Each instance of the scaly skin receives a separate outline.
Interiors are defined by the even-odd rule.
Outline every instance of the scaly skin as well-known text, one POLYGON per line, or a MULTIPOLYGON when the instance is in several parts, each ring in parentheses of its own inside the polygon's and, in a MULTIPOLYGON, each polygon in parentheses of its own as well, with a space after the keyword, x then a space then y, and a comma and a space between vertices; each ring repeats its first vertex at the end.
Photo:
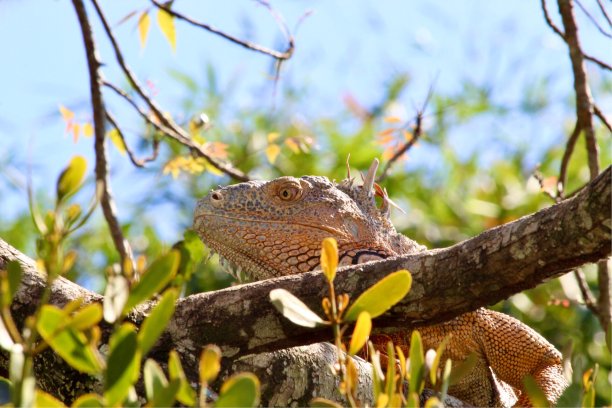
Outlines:
MULTIPOLYGON (((362 186, 355 185, 352 178, 336 184, 323 177, 305 176, 300 178, 282 177, 269 182, 253 181, 215 190, 198 202, 195 214, 194 227, 205 244, 219 254, 231 271, 240 276, 242 270, 249 278, 258 280, 319 269, 320 248, 323 238, 333 237, 337 240, 341 265, 355 264, 396 255, 423 251, 424 247, 396 232, 389 219, 389 200, 385 192, 373 182, 377 164, 375 160, 362 186), (382 207, 376 207, 374 195, 382 197, 382 207)), ((478 309, 441 324, 420 328, 425 349, 435 348, 448 334, 452 335, 443 358, 461 361, 474 352, 478 358, 475 368, 471 373, 449 389, 450 394, 474 406, 528 406, 529 402, 523 388, 522 379, 530 374, 542 389, 550 402, 554 404, 568 384, 563 375, 561 354, 545 339, 529 327, 509 316, 485 309, 478 309)), ((407 353, 410 335, 409 331, 388 336, 384 335, 375 336, 373 340, 380 350, 385 350, 387 341, 392 340, 407 353)))

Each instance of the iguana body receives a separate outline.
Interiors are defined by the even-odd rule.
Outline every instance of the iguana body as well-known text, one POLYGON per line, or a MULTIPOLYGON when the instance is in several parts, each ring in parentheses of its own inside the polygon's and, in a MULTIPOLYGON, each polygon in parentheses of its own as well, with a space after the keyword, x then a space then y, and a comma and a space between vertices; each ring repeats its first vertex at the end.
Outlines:
MULTIPOLYGON (((219 254, 237 275, 242 271, 252 278, 258 280, 319 269, 320 248, 322 239, 333 236, 337 241, 341 265, 355 264, 397 255, 423 251, 424 247, 396 232, 389 218, 390 201, 385 193, 374 181, 377 165, 375 161, 362 185, 356 185, 350 177, 339 184, 333 183, 324 177, 306 176, 300 178, 282 177, 268 182, 252 181, 215 190, 197 203, 194 227, 206 245, 219 254), (376 207, 374 195, 382 197, 382 206, 376 207)), ((420 329, 426 348, 435 348, 449 334, 453 334, 443 357, 462 362, 471 352, 476 354, 478 361, 473 371, 449 390, 450 394, 475 406, 512 405, 530 405, 521 383, 524 376, 531 374, 553 404, 568 385, 562 373, 561 355, 551 344, 529 327, 506 315, 484 309, 479 309, 446 322, 420 329)), ((377 336, 373 340, 382 350, 389 339, 406 350, 409 346, 410 332, 377 336)))

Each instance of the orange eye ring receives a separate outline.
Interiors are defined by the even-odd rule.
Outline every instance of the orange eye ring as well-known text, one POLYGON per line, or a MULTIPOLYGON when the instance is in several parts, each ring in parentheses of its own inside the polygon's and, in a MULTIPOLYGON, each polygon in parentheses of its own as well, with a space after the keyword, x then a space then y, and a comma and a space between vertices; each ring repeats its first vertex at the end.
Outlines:
POLYGON ((300 198, 302 194, 302 189, 298 186, 292 184, 283 186, 279 189, 277 194, 280 199, 284 201, 292 201, 296 200, 300 198))

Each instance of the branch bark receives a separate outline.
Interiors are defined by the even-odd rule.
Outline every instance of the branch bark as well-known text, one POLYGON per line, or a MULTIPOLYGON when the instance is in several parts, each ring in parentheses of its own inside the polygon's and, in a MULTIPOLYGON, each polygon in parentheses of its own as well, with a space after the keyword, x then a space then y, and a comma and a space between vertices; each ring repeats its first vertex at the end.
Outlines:
MULTIPOLYGON (((487 231, 475 237, 448 248, 428 251, 340 269, 336 278, 337 293, 347 293, 353 298, 389 273, 399 269, 409 269, 413 275, 413 288, 405 299, 375 322, 375 333, 396 331, 441 322, 478 307, 489 305, 564 273, 585 263, 594 262, 610 256, 612 176, 612 166, 571 198, 513 222, 487 231)), ((167 361, 167 353, 174 347, 179 353, 188 377, 197 382, 197 358, 203 345, 214 343, 222 348, 224 356, 234 361, 241 356, 330 340, 331 334, 327 328, 309 329, 295 326, 281 316, 272 306, 268 297, 270 290, 281 287, 291 291, 313 309, 320 311, 320 299, 328 293, 326 284, 319 271, 242 285, 187 297, 178 301, 175 316, 149 356, 161 362, 167 361)), ((0 268, 13 259, 19 260, 26 271, 12 309, 16 321, 21 322, 33 311, 44 286, 44 282, 33 261, 0 239, 0 268)), ((51 302, 60 306, 81 296, 88 302, 101 301, 102 297, 60 277, 54 284, 51 302)), ((39 365, 34 369, 48 380, 46 389, 59 390, 70 377, 54 375, 54 364, 39 365)), ((151 303, 136 308, 127 318, 138 326, 152 307, 151 303)), ((1 356, 0 365, 6 367, 6 356, 1 356)), ((103 327, 106 339, 111 327, 103 327)))

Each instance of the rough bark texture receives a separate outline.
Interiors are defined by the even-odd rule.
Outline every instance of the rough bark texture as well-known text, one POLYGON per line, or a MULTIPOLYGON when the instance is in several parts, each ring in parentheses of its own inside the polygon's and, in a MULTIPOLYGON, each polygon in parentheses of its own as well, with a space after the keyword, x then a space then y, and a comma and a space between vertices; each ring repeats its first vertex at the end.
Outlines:
MULTIPOLYGON (((494 229, 449 248, 425 252, 341 269, 336 276, 337 293, 349 293, 352 299, 387 274, 399 269, 409 269, 413 275, 413 288, 407 297, 389 312, 375 321, 375 331, 386 332, 444 321, 470 310, 495 303, 513 294, 560 275, 574 267, 610 256, 612 172, 609 168, 571 199, 494 229)), ((174 318, 150 356, 165 362, 168 351, 173 348, 177 349, 189 378, 196 383, 197 358, 203 345, 214 343, 221 347, 227 360, 225 366, 258 371, 269 388, 264 391, 264 404, 283 401, 304 404, 315 395, 324 396, 333 380, 328 373, 325 353, 319 353, 321 345, 295 351, 274 353, 288 358, 285 363, 274 363, 265 356, 251 357, 251 362, 236 359, 243 356, 329 340, 330 332, 326 329, 307 329, 295 326, 279 315, 268 300, 269 290, 280 287, 291 291, 315 310, 319 310, 321 297, 327 294, 325 282, 318 271, 238 286, 218 291, 194 295, 179 300, 174 318), (312 365, 313 370, 305 369, 313 383, 319 382, 320 387, 305 386, 297 380, 296 372, 302 369, 301 364, 312 365), (275 364, 289 364, 282 370, 267 370, 275 364)), ((34 262, 0 239, 0 268, 15 258, 23 264, 25 273, 13 306, 14 319, 21 324, 34 309, 44 286, 44 279, 36 269, 34 262)), ((48 353, 37 359, 35 370, 43 387, 69 401, 75 393, 75 380, 82 391, 97 386, 84 376, 74 377, 65 365, 48 353)), ((60 277, 53 285, 52 304, 61 305, 83 296, 87 302, 100 301, 102 297, 60 277)), ((128 318, 138 325, 146 316, 151 304, 138 307, 128 318)), ((6 355, 1 355, 0 366, 7 367, 6 355)), ((105 338, 110 328, 104 326, 105 338)))

